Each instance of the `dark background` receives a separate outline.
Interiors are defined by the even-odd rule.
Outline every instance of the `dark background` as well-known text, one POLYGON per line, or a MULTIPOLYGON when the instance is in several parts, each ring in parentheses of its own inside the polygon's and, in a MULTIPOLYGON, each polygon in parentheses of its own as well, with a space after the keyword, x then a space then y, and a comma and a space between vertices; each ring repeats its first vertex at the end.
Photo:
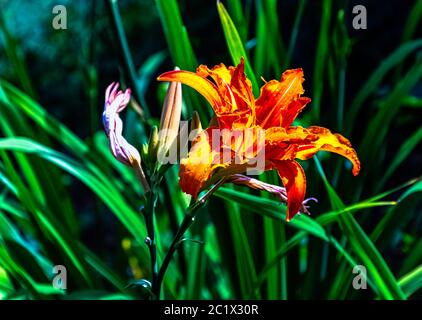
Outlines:
MULTIPOLYGON (((54 16, 50 11, 57 1, 22 1, 0 0, 0 7, 10 33, 14 36, 25 59, 36 94, 36 99, 45 109, 82 138, 90 141, 92 134, 102 129, 100 120, 103 109, 103 92, 111 82, 120 80, 125 84, 119 45, 111 26, 110 15, 105 1, 60 1, 67 9, 67 30, 54 30, 50 24, 54 16)), ((333 12, 337 12, 336 8, 344 8, 347 31, 352 41, 352 48, 347 63, 345 99, 345 116, 356 93, 383 59, 400 45, 404 24, 415 1, 334 1, 333 12), (354 30, 352 26, 352 7, 357 4, 366 6, 368 15, 368 30, 354 30)), ((160 92, 155 76, 174 67, 172 62, 155 3, 151 0, 119 0, 119 7, 130 48, 137 69, 152 55, 162 51, 166 57, 150 82, 146 96, 153 117, 159 118, 161 109, 158 103, 160 92)), ((198 62, 211 66, 221 62, 232 65, 220 23, 215 1, 184 0, 179 2, 183 21, 187 28, 198 62)), ((95 251, 114 251, 120 244, 116 239, 118 231, 115 217, 92 201, 92 196, 81 183, 74 181, 71 185, 72 198, 81 221, 83 241, 95 251), (101 213, 101 219, 91 212, 101 213)), ((305 93, 312 98, 313 71, 321 17, 321 1, 307 1, 300 27, 296 46, 289 68, 303 67, 305 73, 305 93)), ((385 143, 386 147, 380 155, 386 165, 404 142, 421 124, 421 108, 404 108, 389 128, 385 143)), ((417 147, 387 183, 385 188, 391 188, 422 174, 422 150, 417 147)), ((277 10, 280 26, 280 34, 286 46, 290 37, 298 1, 287 0, 278 2, 277 10)), ((354 131, 347 137, 353 142, 361 140, 369 122, 376 113, 376 103, 368 103, 360 111, 354 131)), ((320 122, 312 124, 330 128, 342 133, 345 129, 337 127, 335 114, 323 111, 333 109, 333 101, 326 89, 322 98, 320 122)), ((401 75, 391 71, 374 94, 372 101, 376 102, 392 89, 393 85, 401 75)), ((4 51, 0 49, 0 76, 18 85, 15 73, 8 61, 4 51)), ((395 246, 390 246, 385 252, 392 269, 399 268, 403 252, 395 246)), ((337 187, 339 192, 350 203, 354 198, 346 192, 348 179, 337 187)), ((256 9, 253 1, 244 1, 245 6, 250 5, 250 22, 256 19, 256 9)), ((413 89, 412 95, 422 99, 422 82, 413 89)), ((309 195, 318 194, 318 185, 309 185, 309 195)), ((370 218, 364 228, 371 229, 378 220, 370 218)), ((264 79, 280 78, 280 74, 269 73, 264 79)), ((403 68, 409 67, 415 61, 413 57, 405 62, 403 68)), ((251 27, 247 39, 253 39, 255 30, 251 27)), ((415 224, 420 232, 421 221, 415 216, 415 224)), ((147 138, 146 134, 137 138, 145 142, 147 138)), ((422 36, 420 28, 413 38, 422 36)), ((363 175, 369 174, 365 167, 363 162, 363 175)), ((337 50, 331 43, 329 50, 337 50)), ((306 119, 309 110, 302 114, 306 119)), ((336 17, 332 14, 333 24, 336 17)), ((253 40, 248 46, 253 47, 253 40)))

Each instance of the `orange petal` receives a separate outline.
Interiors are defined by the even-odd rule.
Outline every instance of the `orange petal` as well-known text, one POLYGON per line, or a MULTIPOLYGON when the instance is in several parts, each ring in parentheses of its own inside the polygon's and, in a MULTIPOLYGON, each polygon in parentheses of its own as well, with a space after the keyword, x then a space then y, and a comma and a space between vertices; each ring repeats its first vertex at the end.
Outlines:
POLYGON ((254 106, 254 98, 252 92, 252 86, 244 71, 244 59, 242 58, 239 64, 235 67, 230 66, 228 68, 222 63, 213 67, 212 69, 208 69, 206 65, 200 65, 197 69, 197 74, 205 78, 209 76, 212 78, 216 85, 221 97, 224 97, 230 109, 222 110, 224 112, 240 110, 247 110, 254 106))
POLYGON ((295 127, 287 129, 282 127, 272 127, 265 130, 265 156, 267 160, 292 160, 296 159, 297 152, 303 146, 312 144, 318 137, 307 132, 306 129, 299 127, 295 127))
POLYGON ((232 71, 232 77, 230 85, 231 85, 232 89, 237 96, 238 97, 243 100, 244 104, 238 101, 238 107, 241 109, 252 109, 254 112, 255 106, 255 99, 253 95, 252 89, 252 85, 250 81, 246 76, 244 69, 244 59, 242 56, 240 63, 232 71))
POLYGON ((179 175, 180 179, 179 184, 184 192, 191 195, 196 199, 199 192, 203 187, 205 183, 210 177, 213 170, 213 157, 210 139, 208 133, 209 129, 207 129, 198 134, 193 142, 187 158, 181 160, 179 175))
POLYGON ((286 128, 280 127, 273 127, 266 129, 265 134, 265 138, 267 143, 272 144, 278 144, 283 142, 289 144, 294 144, 292 143, 301 144, 306 144, 311 143, 318 138, 318 137, 310 132, 305 128, 298 126, 286 128))
POLYGON ((222 100, 217 90, 216 86, 206 79, 197 74, 192 72, 186 71, 175 70, 175 71, 166 72, 158 77, 157 80, 162 81, 180 82, 191 87, 200 93, 211 105, 215 111, 222 105, 222 100))
POLYGON ((265 136, 265 156, 267 160, 292 160, 296 158, 303 160, 311 158, 320 150, 328 151, 342 155, 351 161, 353 166, 352 173, 356 176, 360 170, 360 162, 356 153, 348 139, 339 134, 332 133, 327 129, 322 127, 312 126, 308 128, 304 128, 300 126, 286 128, 276 127, 267 129, 265 136))
POLYGON ((286 221, 289 222, 299 211, 302 206, 304 199, 306 191, 306 177, 303 169, 300 164, 295 161, 272 161, 274 165, 277 169, 280 177, 286 189, 287 193, 288 202, 287 208, 286 221))
POLYGON ((293 127, 288 129, 292 132, 306 132, 318 138, 311 143, 303 145, 300 147, 296 157, 303 160, 309 159, 313 156, 320 150, 336 153, 345 157, 351 161, 353 166, 352 171, 353 175, 358 175, 360 168, 360 162, 356 152, 352 147, 350 141, 341 135, 336 133, 331 133, 331 131, 325 128, 316 126, 312 126, 304 130, 302 127, 293 127))
POLYGON ((234 130, 222 130, 218 127, 210 127, 198 134, 193 142, 187 158, 182 159, 179 173, 182 190, 196 198, 198 194, 202 189, 215 183, 219 180, 231 175, 245 172, 250 167, 255 167, 256 155, 263 150, 256 147, 256 141, 264 138, 258 127, 246 128, 234 130))
POLYGON ((281 126, 285 128, 288 128, 293 122, 296 118, 297 116, 303 109, 311 100, 310 98, 304 97, 300 97, 300 98, 293 100, 282 113, 281 122, 281 126))
POLYGON ((232 67, 227 68, 223 63, 220 64, 215 66, 211 69, 210 69, 205 65, 201 65, 196 69, 197 74, 204 78, 206 78, 209 76, 213 79, 216 84, 222 86, 224 82, 228 84, 232 83, 231 82, 231 71, 232 67))
POLYGON ((303 98, 296 102, 304 92, 302 84, 304 80, 302 69, 292 69, 284 72, 281 78, 281 81, 273 80, 269 81, 262 87, 260 96, 256 101, 256 110, 257 124, 265 128, 281 126, 283 124, 285 128, 290 125, 302 109, 310 100, 309 98, 303 98))
POLYGON ((239 173, 245 171, 245 167, 240 164, 233 163, 234 155, 232 151, 231 130, 221 130, 217 127, 209 127, 198 134, 192 143, 192 146, 189 152, 188 157, 181 160, 179 175, 180 179, 179 184, 183 191, 191 195, 196 199, 200 191, 204 188, 212 184, 218 180, 226 176, 226 169, 228 174, 239 173), (214 130, 221 134, 213 135, 214 130), (215 169, 219 169, 214 177, 215 169), (213 139, 217 140, 213 144, 213 139), (226 153, 222 151, 226 148, 226 153))
POLYGON ((224 104, 217 110, 215 110, 221 128, 232 128, 249 127, 255 123, 255 107, 254 105, 255 99, 253 95, 251 82, 247 78, 244 71, 244 59, 242 58, 239 64, 235 67, 231 66, 227 68, 223 63, 215 66, 211 69, 204 65, 199 66, 197 69, 197 74, 204 78, 209 77, 214 81, 217 90, 224 104))
POLYGON ((243 58, 237 67, 231 67, 227 68, 224 64, 217 65, 211 69, 204 65, 200 65, 197 69, 195 73, 184 71, 173 71, 165 73, 157 79, 161 81, 177 81, 192 87, 207 99, 212 106, 216 115, 221 128, 230 128, 248 127, 255 123, 254 104, 254 99, 251 84, 244 72, 244 63, 243 58), (212 80, 207 79, 209 76, 212 80))

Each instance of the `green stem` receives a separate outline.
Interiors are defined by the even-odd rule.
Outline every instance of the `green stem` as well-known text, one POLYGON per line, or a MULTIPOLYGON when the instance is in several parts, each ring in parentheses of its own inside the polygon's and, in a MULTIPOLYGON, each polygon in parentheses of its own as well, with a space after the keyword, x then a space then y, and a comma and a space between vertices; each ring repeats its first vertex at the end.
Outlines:
POLYGON ((155 299, 159 299, 162 284, 165 274, 173 256, 177 249, 183 236, 192 224, 194 223, 196 215, 198 209, 204 205, 206 201, 225 181, 225 179, 222 179, 214 185, 211 189, 198 200, 194 202, 192 201, 188 208, 184 218, 174 238, 159 270, 158 275, 156 281, 152 283, 152 292, 155 299))
POLYGON ((155 237, 155 226, 154 221, 155 211, 155 207, 158 196, 155 192, 150 191, 147 195, 147 206, 144 212, 143 211, 148 235, 145 241, 148 246, 150 252, 150 256, 152 277, 151 284, 153 288, 157 282, 158 274, 157 257, 157 253, 155 237))
POLYGON ((183 236, 188 229, 193 223, 195 219, 195 215, 192 211, 186 214, 172 242, 168 252, 165 257, 162 264, 157 276, 157 281, 153 282, 152 287, 152 291, 156 299, 159 299, 160 295, 162 281, 172 258, 183 236))

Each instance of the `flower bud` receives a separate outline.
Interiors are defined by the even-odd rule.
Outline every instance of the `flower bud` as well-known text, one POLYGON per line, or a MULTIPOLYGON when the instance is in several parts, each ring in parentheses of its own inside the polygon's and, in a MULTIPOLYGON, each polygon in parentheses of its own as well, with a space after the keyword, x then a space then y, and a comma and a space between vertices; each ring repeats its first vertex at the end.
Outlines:
POLYGON ((113 83, 106 89, 104 111, 102 117, 104 129, 109 141, 110 150, 115 158, 122 163, 135 169, 136 172, 146 192, 149 191, 149 186, 147 182, 141 166, 141 157, 138 151, 135 147, 128 143, 126 139, 122 136, 123 130, 123 123, 118 114, 125 109, 130 100, 131 94, 130 88, 123 93, 122 91, 118 91, 119 85, 118 83, 113 83))
MULTIPOLYGON (((173 82, 169 85, 163 106, 160 123, 159 144, 160 151, 158 152, 165 154, 172 147, 173 143, 177 140, 181 115, 182 105, 182 90, 181 83, 177 82, 173 82)), ((179 70, 177 67, 175 70, 179 70)))
POLYGON ((140 150, 141 154, 141 158, 142 160, 145 164, 145 166, 149 168, 150 167, 148 151, 148 145, 147 143, 143 143, 140 150))
POLYGON ((157 155, 159 143, 158 129, 157 126, 153 126, 150 135, 148 145, 148 157, 152 165, 154 165, 155 164, 157 159, 157 155))

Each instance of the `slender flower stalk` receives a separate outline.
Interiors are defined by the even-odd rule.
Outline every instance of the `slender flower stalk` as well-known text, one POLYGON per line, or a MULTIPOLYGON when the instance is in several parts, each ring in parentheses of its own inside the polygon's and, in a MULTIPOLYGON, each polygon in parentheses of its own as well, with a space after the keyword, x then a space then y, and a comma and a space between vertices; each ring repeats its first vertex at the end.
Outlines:
POLYGON ((158 197, 158 193, 154 191, 150 191, 147 195, 147 203, 146 207, 143 211, 144 217, 148 235, 145 242, 148 247, 150 252, 151 270, 152 275, 151 288, 153 293, 152 300, 159 299, 159 295, 154 295, 154 288, 156 287, 158 279, 157 249, 156 245, 155 232, 155 208, 158 197))
POLYGON ((224 182, 224 180, 221 180, 209 190, 199 199, 196 201, 192 200, 190 205, 187 209, 183 220, 179 227, 173 240, 160 268, 157 276, 157 280, 153 286, 152 289, 153 294, 157 297, 160 297, 161 285, 168 267, 178 247, 181 242, 182 238, 191 225, 194 223, 198 209, 202 207, 208 199, 224 182))
POLYGON ((144 215, 148 235, 145 242, 148 246, 150 252, 152 276, 152 286, 157 280, 158 270, 155 237, 155 231, 154 220, 155 206, 157 199, 157 194, 155 191, 155 185, 151 188, 148 182, 141 165, 141 158, 137 149, 128 143, 122 134, 123 130, 123 123, 118 114, 125 109, 130 100, 130 88, 124 92, 118 91, 119 83, 113 83, 106 89, 105 100, 105 104, 103 116, 103 121, 105 132, 109 140, 111 152, 117 160, 126 165, 133 168, 144 189, 146 197, 146 205, 142 211, 144 215))
POLYGON ((182 103, 182 89, 180 83, 171 83, 168 88, 163 107, 160 124, 160 131, 158 132, 157 128, 153 127, 151 133, 148 146, 148 160, 152 163, 151 182, 151 191, 147 193, 147 204, 143 211, 148 234, 145 242, 148 246, 150 251, 152 276, 151 287, 152 294, 151 299, 159 299, 162 280, 158 269, 155 233, 155 207, 158 197, 158 193, 156 189, 160 182, 163 174, 160 170, 159 160, 172 148, 174 147, 177 142, 178 133, 181 115, 182 103))
MULTIPOLYGON (((160 132, 153 128, 149 141, 148 151, 150 160, 154 162, 159 161, 177 142, 178 133, 181 115, 182 103, 182 89, 180 83, 171 83, 168 88, 162 111, 160 125, 160 132)), ((159 299, 162 281, 161 268, 159 273, 157 263, 157 259, 155 237, 155 228, 154 224, 155 206, 157 199, 157 195, 156 188, 161 180, 162 174, 160 170, 154 171, 158 168, 154 166, 152 181, 152 191, 149 196, 148 201, 149 205, 144 213, 149 236, 146 241, 150 249, 151 261, 151 266, 153 275, 151 288, 152 294, 152 299, 159 299)), ((177 67, 175 70, 179 70, 177 67)))

